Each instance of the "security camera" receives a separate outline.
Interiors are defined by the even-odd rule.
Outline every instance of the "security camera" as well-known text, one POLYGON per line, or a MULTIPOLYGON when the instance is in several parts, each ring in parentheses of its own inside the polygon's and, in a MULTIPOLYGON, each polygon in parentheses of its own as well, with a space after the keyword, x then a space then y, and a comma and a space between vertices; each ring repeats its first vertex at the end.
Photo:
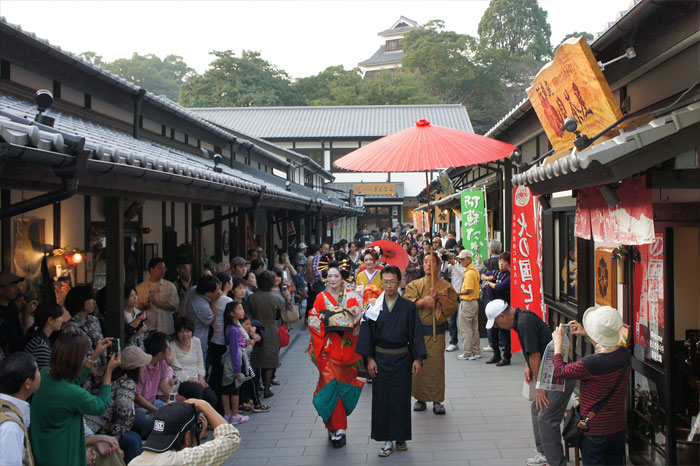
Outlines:
POLYGON ((214 154, 213 157, 212 157, 215 164, 216 165, 217 165, 222 162, 223 158, 222 155, 218 154, 214 154))
POLYGON ((563 127, 566 132, 576 133, 577 129, 577 122, 575 118, 573 117, 568 117, 564 120, 563 127))
POLYGON ((51 107, 53 103, 54 98, 51 92, 47 90, 43 89, 42 90, 38 90, 35 94, 34 100, 38 108, 39 112, 42 112, 51 107))

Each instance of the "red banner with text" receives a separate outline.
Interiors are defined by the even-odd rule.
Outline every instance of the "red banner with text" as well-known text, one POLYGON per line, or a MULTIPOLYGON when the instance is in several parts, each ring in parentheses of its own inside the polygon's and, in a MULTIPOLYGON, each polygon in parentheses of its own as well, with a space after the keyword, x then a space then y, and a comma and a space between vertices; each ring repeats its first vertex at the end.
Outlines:
MULTIPOLYGON (((542 288, 541 265, 541 210, 536 198, 526 186, 518 186, 513 188, 511 252, 511 307, 529 310, 545 319, 542 288)), ((511 335, 512 341, 512 351, 516 352, 522 348, 514 330, 511 335)))

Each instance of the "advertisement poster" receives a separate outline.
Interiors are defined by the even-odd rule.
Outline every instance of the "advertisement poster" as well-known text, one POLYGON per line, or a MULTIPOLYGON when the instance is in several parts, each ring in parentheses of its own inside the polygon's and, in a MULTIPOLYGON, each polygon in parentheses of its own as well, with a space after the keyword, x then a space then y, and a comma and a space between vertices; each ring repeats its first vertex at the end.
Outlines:
POLYGON ((484 258, 488 258, 488 233, 485 199, 485 192, 482 188, 478 190, 466 190, 461 192, 461 210, 462 238, 463 246, 474 254, 473 262, 480 264, 484 258))
MULTIPOLYGON (((538 219, 537 215, 539 203, 528 188, 524 186, 513 187, 513 206, 512 233, 510 249, 511 253, 511 307, 530 310, 544 319, 544 311, 541 274, 541 261, 538 219)), ((515 352, 521 349, 517 335, 513 330, 512 335, 512 351, 515 352)))
MULTIPOLYGON (((554 356, 554 343, 552 340, 547 346, 540 365, 538 376, 536 380, 536 389, 559 391, 564 391, 565 385, 565 379, 561 378, 557 378, 555 379, 553 374, 554 370, 553 358, 554 356)), ((570 347, 569 339, 565 332, 562 347, 562 357, 565 364, 568 360, 568 358, 570 347)))
POLYGON ((634 355, 639 359, 663 364, 664 344, 664 324, 665 320, 664 297, 664 233, 656 233, 653 244, 637 246, 640 252, 641 259, 635 266, 634 295, 640 297, 635 301, 634 336, 634 355))

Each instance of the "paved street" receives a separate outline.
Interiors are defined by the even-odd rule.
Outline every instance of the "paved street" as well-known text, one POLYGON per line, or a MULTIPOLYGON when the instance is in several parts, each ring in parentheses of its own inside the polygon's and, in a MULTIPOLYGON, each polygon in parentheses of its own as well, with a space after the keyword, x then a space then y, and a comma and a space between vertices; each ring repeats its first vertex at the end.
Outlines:
POLYGON ((413 440, 408 443, 408 451, 395 451, 390 457, 381 458, 376 455, 381 444, 370 439, 371 386, 366 384, 357 408, 349 418, 347 446, 337 450, 330 446, 322 420, 317 415, 311 402, 318 374, 305 352, 308 344, 308 332, 299 325, 291 334, 292 343, 282 351, 282 367, 276 372, 281 384, 275 388, 273 397, 264 401, 272 407, 271 412, 252 415, 249 422, 239 427, 243 440, 241 446, 226 464, 231 465, 307 465, 403 463, 407 464, 436 462, 442 465, 470 465, 474 466, 505 465, 525 465, 525 459, 534 455, 534 445, 527 401, 521 395, 524 363, 521 353, 513 357, 513 366, 500 368, 484 364, 484 358, 474 361, 457 361, 456 353, 446 353, 447 373, 446 416, 435 416, 429 406, 427 411, 412 414, 413 440))

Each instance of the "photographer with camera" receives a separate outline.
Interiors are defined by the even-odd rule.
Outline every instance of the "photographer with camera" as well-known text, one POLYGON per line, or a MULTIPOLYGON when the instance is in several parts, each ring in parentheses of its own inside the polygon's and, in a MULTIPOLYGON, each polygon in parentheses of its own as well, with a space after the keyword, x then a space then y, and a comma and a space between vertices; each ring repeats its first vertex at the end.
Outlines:
POLYGON ((241 440, 240 434, 236 428, 230 424, 206 401, 197 399, 189 399, 184 402, 175 402, 159 408, 153 419, 152 431, 143 447, 145 451, 130 462, 128 466, 163 465, 181 465, 186 466, 195 465, 220 466, 233 454, 240 444, 241 440), (200 445, 199 440, 202 433, 206 431, 206 426, 200 417, 200 413, 204 415, 206 421, 214 428, 214 439, 210 441, 200 445))

